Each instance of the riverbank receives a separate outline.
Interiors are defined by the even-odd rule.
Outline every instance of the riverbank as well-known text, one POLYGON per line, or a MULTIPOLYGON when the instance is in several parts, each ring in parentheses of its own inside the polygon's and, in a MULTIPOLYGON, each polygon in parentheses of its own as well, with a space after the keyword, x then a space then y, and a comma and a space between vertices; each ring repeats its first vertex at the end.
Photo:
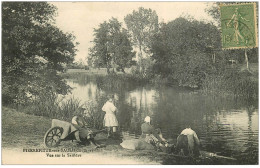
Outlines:
POLYGON ((62 142, 59 147, 54 149, 55 151, 50 153, 48 157, 46 152, 22 152, 26 149, 45 149, 43 142, 44 133, 51 127, 51 119, 49 118, 39 116, 35 116, 22 113, 10 108, 2 107, 2 156, 3 164, 25 163, 30 164, 30 163, 39 164, 43 163, 56 164, 236 164, 235 162, 223 159, 210 159, 196 160, 189 158, 184 158, 156 151, 142 151, 128 150, 124 149, 120 146, 121 140, 117 140, 107 139, 105 135, 99 134, 96 138, 98 143, 106 145, 106 147, 97 150, 92 146, 80 146, 75 142, 68 141, 62 142), (49 157, 53 154, 63 154, 67 157, 66 161, 61 157, 49 157), (68 149, 72 149, 80 152, 75 153, 67 152, 68 149), (65 149, 65 152, 54 152, 57 150, 61 151, 65 149))
POLYGON ((247 69, 246 65, 242 64, 226 65, 222 71, 223 72, 212 72, 206 75, 205 78, 201 79, 200 85, 192 84, 188 85, 186 84, 182 84, 176 79, 170 76, 164 77, 156 75, 148 74, 144 77, 137 74, 134 74, 128 69, 124 75, 122 72, 117 72, 114 74, 107 74, 105 68, 84 70, 85 69, 68 69, 67 73, 62 74, 63 77, 69 79, 80 79, 87 78, 91 78, 98 79, 97 83, 101 83, 103 88, 107 88, 116 90, 120 89, 119 83, 125 82, 128 87, 122 89, 132 88, 130 87, 134 85, 139 86, 143 86, 149 84, 158 87, 165 86, 176 87, 180 87, 188 89, 194 90, 208 94, 224 96, 231 95, 238 97, 243 97, 246 99, 258 99, 258 63, 249 63, 249 69, 247 69))
MULTIPOLYGON (((65 72, 68 73, 87 73, 92 74, 107 75, 107 71, 106 68, 91 68, 87 70, 83 69, 69 69, 65 72)), ((257 74, 258 72, 258 63, 250 63, 249 65, 249 69, 252 73, 257 74)), ((233 65, 230 65, 230 67, 233 67, 239 71, 245 71, 247 68, 245 64, 237 64, 233 65)), ((125 70, 126 74, 130 74, 131 72, 131 68, 125 68, 125 70)), ((117 74, 122 74, 122 72, 117 72, 117 74)))
MULTIPOLYGON (((69 74, 74 73, 85 73, 89 74, 102 75, 107 75, 107 69, 105 68, 91 68, 87 70, 83 69, 69 69, 65 72, 69 74)), ((125 72, 126 74, 130 74, 131 72, 131 68, 125 68, 125 72)), ((123 74, 123 72, 116 72, 116 74, 123 74)))

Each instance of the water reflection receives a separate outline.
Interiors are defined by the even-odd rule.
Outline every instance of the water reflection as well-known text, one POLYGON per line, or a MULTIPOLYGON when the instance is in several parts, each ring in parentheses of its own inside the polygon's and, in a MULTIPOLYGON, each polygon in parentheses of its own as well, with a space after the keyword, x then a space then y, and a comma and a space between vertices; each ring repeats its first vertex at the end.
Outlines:
POLYGON ((70 94, 64 98, 68 99, 72 97, 73 97, 81 101, 82 104, 87 101, 91 100, 95 100, 96 99, 98 95, 103 94, 105 93, 100 89, 98 88, 96 84, 92 82, 88 82, 87 84, 83 85, 78 84, 75 80, 67 80, 67 82, 70 86, 72 89, 71 94, 70 94))
MULTIPOLYGON (((203 95, 199 93, 177 88, 170 88, 168 87, 158 88, 147 86, 143 87, 137 87, 132 90, 115 90, 114 93, 118 95, 119 99, 116 105, 119 110, 118 118, 123 137, 126 139, 131 138, 138 138, 141 133, 140 127, 146 115, 151 116, 153 126, 161 128, 163 135, 167 138, 176 139, 177 135, 183 130, 185 124, 190 124, 197 133, 202 143, 202 148, 210 152, 216 152, 224 156, 243 157, 249 157, 248 164, 257 163, 258 153, 258 107, 257 100, 247 101, 241 99, 237 99, 233 97, 222 98, 203 95)), ((68 83, 73 89, 71 94, 66 97, 78 98, 83 103, 90 100, 95 101, 100 101, 97 97, 101 95, 106 95, 106 93, 111 93, 111 90, 105 90, 98 87, 99 85, 93 81, 89 80, 79 84, 76 80, 68 80, 68 83)), ((96 102, 102 104, 105 102, 96 102)))

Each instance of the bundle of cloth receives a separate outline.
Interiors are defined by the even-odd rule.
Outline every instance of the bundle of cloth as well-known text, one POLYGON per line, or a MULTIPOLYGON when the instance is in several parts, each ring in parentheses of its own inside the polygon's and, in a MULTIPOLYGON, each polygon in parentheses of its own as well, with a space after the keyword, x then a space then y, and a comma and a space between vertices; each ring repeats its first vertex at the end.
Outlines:
POLYGON ((120 144, 123 148, 133 150, 154 150, 155 148, 152 144, 148 143, 143 140, 139 139, 128 139, 130 140, 125 140, 120 144))

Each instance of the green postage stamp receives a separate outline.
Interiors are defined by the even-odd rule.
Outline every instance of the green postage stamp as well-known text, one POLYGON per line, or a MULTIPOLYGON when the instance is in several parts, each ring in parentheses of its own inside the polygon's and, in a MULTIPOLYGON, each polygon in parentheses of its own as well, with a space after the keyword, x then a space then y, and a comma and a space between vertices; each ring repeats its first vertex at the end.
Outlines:
POLYGON ((222 47, 223 49, 227 49, 248 48, 257 47, 258 43, 257 29, 256 20, 257 22, 256 15, 256 4, 254 3, 242 3, 240 4, 221 4, 220 7, 221 18, 222 40, 222 47))

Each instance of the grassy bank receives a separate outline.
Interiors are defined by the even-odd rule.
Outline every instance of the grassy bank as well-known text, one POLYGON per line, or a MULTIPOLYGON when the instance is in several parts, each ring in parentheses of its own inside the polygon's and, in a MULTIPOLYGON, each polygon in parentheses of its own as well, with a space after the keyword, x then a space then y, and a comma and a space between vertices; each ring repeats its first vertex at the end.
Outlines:
POLYGON ((51 124, 51 119, 46 117, 29 115, 24 113, 18 112, 15 110, 9 108, 3 107, 2 108, 2 148, 24 148, 39 147, 43 147, 43 138, 45 131, 46 131, 50 128, 51 124))
MULTIPOLYGON (((39 148, 41 149, 44 148, 43 139, 45 133, 51 126, 51 119, 46 117, 36 116, 25 114, 9 108, 3 107, 2 110, 2 149, 5 150, 5 149, 9 150, 11 149, 20 151, 24 148, 32 149, 39 148)), ((106 147, 93 153, 98 154, 101 160, 102 155, 107 156, 121 157, 122 159, 127 158, 136 161, 136 163, 144 163, 159 164, 158 160, 151 156, 147 157, 142 154, 139 155, 128 151, 121 148, 120 145, 121 141, 107 140, 105 135, 99 134, 97 137, 97 142, 107 145, 106 147)), ((65 142, 61 142, 60 148, 93 149, 93 146, 80 146, 75 142, 67 141, 65 142)), ((44 159, 43 157, 38 159, 44 159)))
MULTIPOLYGON (((25 114, 9 108, 2 107, 2 151, 4 156, 6 152, 17 151, 21 154, 20 157, 27 156, 21 152, 23 148, 31 149, 40 148, 40 149, 45 148, 43 144, 43 138, 45 133, 51 126, 51 119, 46 117, 36 116, 25 114)), ((84 165, 89 158, 89 157, 94 155, 96 160, 99 158, 100 162, 96 163, 104 163, 102 159, 113 158, 116 160, 110 160, 112 164, 120 163, 125 160, 130 162, 123 162, 124 163, 129 164, 133 163, 134 164, 234 164, 234 162, 231 162, 224 159, 209 159, 197 160, 189 158, 185 158, 174 155, 168 154, 161 152, 153 151, 148 151, 144 150, 142 151, 128 150, 124 149, 120 146, 121 140, 117 140, 107 139, 105 134, 100 134, 95 138, 98 143, 106 145, 106 147, 96 151, 95 150, 91 153, 86 153, 82 154, 81 160, 85 160, 84 165)), ((77 150, 84 149, 93 149, 93 146, 80 146, 75 142, 67 141, 65 142, 61 142, 60 146, 56 149, 72 148, 77 150)), ((43 153, 38 159, 46 159, 40 157, 46 157, 43 153)), ((32 154, 39 155, 39 153, 34 153, 32 154)), ((89 162, 93 164, 93 160, 89 162)))

